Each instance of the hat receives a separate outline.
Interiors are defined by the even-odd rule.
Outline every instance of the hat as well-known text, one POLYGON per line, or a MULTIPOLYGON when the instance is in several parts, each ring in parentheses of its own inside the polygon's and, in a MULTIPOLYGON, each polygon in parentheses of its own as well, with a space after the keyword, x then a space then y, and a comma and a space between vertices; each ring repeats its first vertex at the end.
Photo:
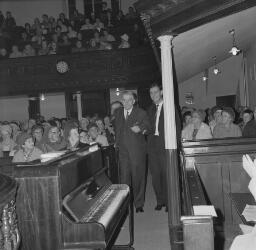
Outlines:
POLYGON ((7 125, 2 125, 1 128, 1 132, 6 131, 4 132, 8 132, 11 136, 12 132, 12 127, 10 125, 6 124, 7 125))
POLYGON ((121 37, 121 39, 127 42, 128 42, 129 38, 130 37, 126 34, 123 34, 121 37))
POLYGON ((17 137, 16 141, 19 146, 20 146, 24 145, 25 141, 30 138, 32 138, 32 135, 24 132, 24 133, 19 134, 17 137))
POLYGON ((235 118, 235 114, 234 110, 230 107, 224 107, 222 111, 228 113, 231 117, 233 121, 235 118))

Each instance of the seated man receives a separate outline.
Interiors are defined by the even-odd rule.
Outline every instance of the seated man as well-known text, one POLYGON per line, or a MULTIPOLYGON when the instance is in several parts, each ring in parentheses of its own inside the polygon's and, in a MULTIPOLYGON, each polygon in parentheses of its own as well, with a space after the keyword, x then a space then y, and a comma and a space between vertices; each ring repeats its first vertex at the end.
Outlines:
POLYGON ((89 144, 93 142, 97 142, 98 143, 102 146, 108 146, 109 144, 107 140, 106 136, 100 134, 99 128, 98 128, 97 124, 93 123, 91 123, 90 125, 89 123, 88 129, 88 133, 89 137, 87 141, 88 145, 89 144))
POLYGON ((196 140, 207 139, 211 139, 212 137, 211 131, 209 126, 203 122, 205 118, 205 112, 201 110, 197 110, 192 112, 192 120, 182 131, 182 139, 189 140, 196 140))
POLYGON ((253 112, 249 109, 247 109, 243 111, 243 124, 242 133, 243 137, 256 137, 256 119, 255 115, 253 118, 253 112))
POLYGON ((28 162, 40 159, 40 157, 43 152, 39 149, 34 146, 34 142, 32 137, 33 136, 27 133, 21 133, 17 138, 17 143, 19 147, 19 150, 15 152, 12 162, 28 162))
POLYGON ((64 139, 61 135, 61 132, 57 126, 51 126, 48 132, 48 137, 46 143, 46 148, 47 152, 52 152, 64 150, 66 149, 67 145, 64 139))
POLYGON ((224 107, 222 113, 222 122, 217 124, 214 129, 213 132, 213 137, 216 138, 238 137, 240 137, 242 136, 242 134, 241 130, 238 125, 234 124, 233 122, 235 118, 235 114, 234 110, 230 107, 224 107))

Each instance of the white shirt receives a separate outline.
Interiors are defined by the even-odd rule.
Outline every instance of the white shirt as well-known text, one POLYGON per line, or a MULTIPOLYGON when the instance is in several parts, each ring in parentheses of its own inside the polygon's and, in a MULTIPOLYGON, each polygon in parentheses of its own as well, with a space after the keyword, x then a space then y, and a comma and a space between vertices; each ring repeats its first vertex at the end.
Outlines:
POLYGON ((126 120, 131 113, 133 108, 130 108, 132 109, 126 110, 125 108, 124 111, 124 117, 126 120), (128 112, 128 113, 127 115, 127 110, 128 112))
POLYGON ((156 118, 155 127, 155 131, 154 135, 159 136, 159 132, 158 127, 159 123, 159 119, 161 112, 162 107, 163 105, 163 101, 162 101, 158 104, 156 105, 158 105, 156 113, 156 118))

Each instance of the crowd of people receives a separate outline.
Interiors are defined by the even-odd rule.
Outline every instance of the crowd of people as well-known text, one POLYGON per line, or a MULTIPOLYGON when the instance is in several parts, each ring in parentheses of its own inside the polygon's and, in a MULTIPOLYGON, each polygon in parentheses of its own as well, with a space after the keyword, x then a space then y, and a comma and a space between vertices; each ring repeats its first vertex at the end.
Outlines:
POLYGON ((29 162, 40 158, 41 154, 66 150, 73 150, 83 146, 89 145, 96 142, 102 146, 107 146, 114 142, 114 130, 109 117, 107 116, 103 119, 96 115, 92 117, 84 117, 79 121, 71 119, 59 119, 54 117, 49 120, 45 121, 43 117, 39 115, 38 119, 30 119, 25 122, 12 121, 10 122, 1 122, 0 127, 1 136, 0 149, 0 154, 2 157, 6 155, 13 156, 13 162, 29 162))
POLYGON ((241 106, 238 110, 234 110, 234 109, 230 107, 226 107, 214 106, 214 107, 205 111, 203 110, 190 109, 184 106, 182 110, 183 122, 182 139, 187 140, 196 140, 216 138, 241 137, 256 137, 256 107, 253 112, 250 108, 241 106))
POLYGON ((117 48, 128 48, 141 46, 147 42, 143 26, 140 21, 139 17, 133 7, 129 7, 129 11, 125 16, 121 10, 115 16, 111 9, 107 9, 106 3, 103 3, 101 11, 96 16, 93 12, 89 16, 80 14, 76 9, 69 19, 61 12, 57 18, 43 14, 41 18, 35 18, 33 23, 27 23, 23 26, 17 26, 15 18, 9 10, 5 16, 0 10, 0 59, 13 58, 41 55, 64 54, 96 50, 109 50, 117 48))

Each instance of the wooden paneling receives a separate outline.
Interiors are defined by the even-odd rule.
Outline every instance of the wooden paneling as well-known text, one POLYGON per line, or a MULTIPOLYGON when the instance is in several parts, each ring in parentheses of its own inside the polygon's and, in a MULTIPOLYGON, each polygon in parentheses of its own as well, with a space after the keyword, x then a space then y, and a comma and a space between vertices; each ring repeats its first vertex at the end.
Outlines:
POLYGON ((101 89, 106 89, 114 87, 133 87, 144 86, 150 83, 154 79, 159 78, 159 74, 153 53, 151 48, 145 47, 135 49, 129 49, 106 51, 94 51, 82 53, 78 53, 69 55, 56 55, 32 57, 9 59, 0 61, 0 96, 24 94, 31 94, 62 91, 68 92, 96 90, 101 89), (56 63, 61 60, 66 61, 69 66, 69 70, 65 73, 61 74, 56 71, 56 63))
POLYGON ((252 139, 236 138, 238 139, 233 139, 190 142, 184 142, 183 145, 186 161, 186 168, 189 169, 196 167, 204 186, 210 202, 214 205, 218 212, 219 217, 224 219, 228 223, 235 223, 237 219, 232 207, 231 201, 227 194, 232 193, 244 193, 248 192, 248 186, 250 179, 249 177, 243 169, 242 164, 242 155, 247 153, 251 154, 256 153, 256 139, 252 139))

